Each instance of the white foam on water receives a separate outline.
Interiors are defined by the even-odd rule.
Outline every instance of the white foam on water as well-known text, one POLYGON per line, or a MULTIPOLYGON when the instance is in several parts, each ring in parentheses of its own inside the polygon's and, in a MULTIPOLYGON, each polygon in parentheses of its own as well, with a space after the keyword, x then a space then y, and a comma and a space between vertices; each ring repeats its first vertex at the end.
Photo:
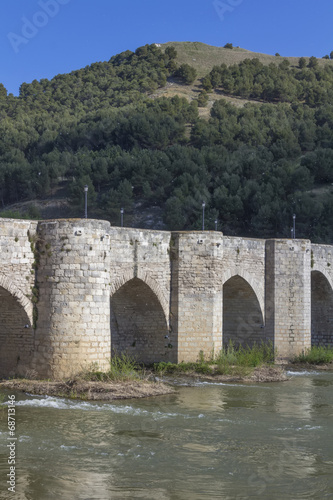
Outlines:
POLYGON ((249 388, 253 388, 257 389, 259 388, 268 390, 270 388, 261 384, 255 385, 250 385, 238 383, 218 382, 211 382, 203 381, 201 382, 194 382, 191 386, 199 387, 200 386, 208 385, 213 387, 216 386, 236 387, 249 388))
POLYGON ((303 430, 308 430, 308 431, 321 429, 322 428, 321 426, 317 426, 305 425, 305 426, 297 428, 296 430, 298 431, 303 430))
POLYGON ((315 430, 322 429, 322 426, 313 426, 308 424, 303 426, 295 428, 294 427, 290 427, 276 428, 272 430, 279 431, 284 431, 282 432, 289 431, 305 431, 303 430, 310 431, 315 430))
POLYGON ((29 436, 24 435, 20 436, 18 440, 20 441, 18 442, 23 442, 30 441, 31 439, 31 437, 29 436))
POLYGON ((285 373, 289 376, 300 376, 317 375, 321 373, 317 371, 306 371, 308 370, 300 371, 291 371, 289 370, 285 373))
MULTIPOLYGON (((38 399, 35 398, 17 401, 16 406, 22 406, 40 408, 47 408, 59 410, 103 411, 110 411, 117 414, 124 414, 132 416, 143 416, 141 415, 149 416, 157 420, 180 417, 187 418, 198 418, 198 416, 192 416, 179 413, 173 413, 158 411, 150 411, 139 408, 135 408, 128 405, 125 406, 109 404, 102 404, 78 401, 61 398, 58 398, 50 396, 44 396, 38 399)), ((203 416, 199 416, 199 418, 203 418, 203 416)))
POLYGON ((60 448, 66 450, 66 451, 69 450, 76 449, 80 449, 79 447, 75 446, 71 446, 61 445, 60 448))
POLYGON ((110 410, 116 413, 131 413, 136 414, 149 413, 144 410, 135 409, 130 406, 119 406, 107 404, 102 405, 79 401, 70 400, 48 396, 44 396, 39 399, 35 399, 37 398, 22 400, 17 402, 15 406, 23 406, 43 408, 62 409, 67 410, 69 409, 74 410, 95 411, 110 410))

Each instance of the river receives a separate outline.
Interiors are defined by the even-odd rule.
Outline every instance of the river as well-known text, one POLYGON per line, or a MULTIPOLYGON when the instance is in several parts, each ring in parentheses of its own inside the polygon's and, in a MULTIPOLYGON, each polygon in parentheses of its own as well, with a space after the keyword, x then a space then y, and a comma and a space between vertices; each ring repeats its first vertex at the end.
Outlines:
POLYGON ((289 382, 262 384, 223 384, 199 383, 194 387, 177 386, 177 394, 152 398, 102 403, 98 402, 78 401, 16 393, 16 428, 15 469, 16 493, 7 492, 8 454, 7 406, 0 407, 0 498, 20 500, 99 500, 122 499, 184 500, 219 499, 229 500, 245 499, 296 500, 333 498, 333 372, 298 372, 291 374, 289 382))

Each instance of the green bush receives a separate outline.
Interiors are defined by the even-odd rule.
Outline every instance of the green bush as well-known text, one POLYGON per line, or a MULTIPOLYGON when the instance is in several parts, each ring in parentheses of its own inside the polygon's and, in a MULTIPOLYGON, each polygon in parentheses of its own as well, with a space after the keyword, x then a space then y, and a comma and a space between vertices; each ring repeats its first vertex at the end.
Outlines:
POLYGON ((292 361, 294 363, 301 363, 318 364, 316 365, 330 363, 333 361, 333 347, 314 346, 310 348, 312 349, 308 349, 301 354, 295 357, 292 361))
POLYGON ((208 103, 209 97, 206 91, 204 90, 202 91, 201 91, 199 95, 197 100, 198 102, 198 106, 201 107, 205 107, 208 103))
POLYGON ((96 381, 118 381, 135 380, 141 378, 142 374, 142 370, 141 366, 137 363, 135 359, 126 353, 119 354, 114 354, 110 362, 110 368, 107 372, 103 372, 96 370, 93 367, 87 372, 81 375, 85 380, 96 381))
POLYGON ((191 66, 186 63, 183 63, 178 69, 175 74, 175 76, 179 77, 184 83, 188 85, 192 84, 195 80, 197 75, 197 72, 195 68, 191 66))
POLYGON ((179 374, 189 372, 193 372, 203 374, 228 374, 236 376, 247 376, 252 370, 252 369, 261 365, 274 362, 275 353, 272 343, 264 344, 255 344, 251 347, 236 347, 231 341, 227 346, 223 348, 217 356, 212 355, 207 359, 201 350, 197 362, 186 363, 182 362, 177 364, 162 362, 153 364, 153 369, 161 375, 170 374, 179 374))

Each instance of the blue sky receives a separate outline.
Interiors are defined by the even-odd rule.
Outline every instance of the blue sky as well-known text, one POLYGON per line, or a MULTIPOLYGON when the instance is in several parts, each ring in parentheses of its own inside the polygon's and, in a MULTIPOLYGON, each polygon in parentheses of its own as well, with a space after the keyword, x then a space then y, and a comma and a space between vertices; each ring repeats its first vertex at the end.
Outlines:
POLYGON ((97 61, 109 60, 111 56, 127 49, 133 50, 147 43, 174 41, 200 41, 211 45, 222 46, 229 41, 249 50, 271 54, 278 52, 283 56, 312 56, 321 57, 333 50, 333 0, 278 0, 172 0, 166 1, 152 0, 1 0, 0 13, 1 61, 1 81, 9 91, 17 95, 21 82, 29 83, 34 79, 51 78, 57 74, 69 72, 97 61))

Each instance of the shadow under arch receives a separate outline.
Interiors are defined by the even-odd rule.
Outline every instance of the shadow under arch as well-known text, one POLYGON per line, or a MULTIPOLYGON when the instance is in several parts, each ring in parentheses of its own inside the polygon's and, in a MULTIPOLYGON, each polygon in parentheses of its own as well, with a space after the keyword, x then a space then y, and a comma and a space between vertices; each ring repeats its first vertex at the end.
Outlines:
POLYGON ((171 346, 169 338, 169 331, 165 313, 163 308, 155 292, 141 279, 134 277, 120 286, 112 295, 110 301, 110 311, 111 345, 112 352, 121 353, 125 352, 136 358, 139 361, 147 364, 162 361, 173 361, 176 355, 171 346))
POLYGON ((6 280, 0 278, 0 372, 0 376, 5 377, 17 375, 26 375, 26 373, 31 367, 32 358, 34 353, 34 332, 28 312, 29 308, 24 299, 29 300, 20 293, 13 293, 14 286, 4 287, 6 280))
POLYGON ((314 270, 311 273, 311 345, 318 346, 318 345, 329 346, 333 346, 333 291, 332 284, 328 278, 322 271, 314 270))
POLYGON ((17 288, 15 284, 6 276, 0 273, 0 286, 6 290, 14 297, 15 297, 18 302, 24 309, 29 319, 29 324, 32 325, 33 321, 33 307, 31 301, 25 296, 21 290, 17 288))
MULTIPOLYGON (((238 276, 244 279, 250 286, 253 290, 256 296, 260 306, 262 317, 265 318, 265 307, 264 292, 260 290, 260 286, 257 280, 250 273, 245 270, 241 270, 236 268, 231 267, 225 271, 224 275, 223 284, 227 282, 231 277, 238 276)), ((264 289, 264 282, 263 284, 263 291, 264 289)))
POLYGON ((274 340, 267 337, 264 326, 264 320, 261 306, 256 293, 253 288, 246 279, 237 274, 224 281, 223 289, 223 345, 227 345, 231 340, 235 346, 243 345, 252 347, 254 343, 259 344, 262 342, 266 343, 274 340))

